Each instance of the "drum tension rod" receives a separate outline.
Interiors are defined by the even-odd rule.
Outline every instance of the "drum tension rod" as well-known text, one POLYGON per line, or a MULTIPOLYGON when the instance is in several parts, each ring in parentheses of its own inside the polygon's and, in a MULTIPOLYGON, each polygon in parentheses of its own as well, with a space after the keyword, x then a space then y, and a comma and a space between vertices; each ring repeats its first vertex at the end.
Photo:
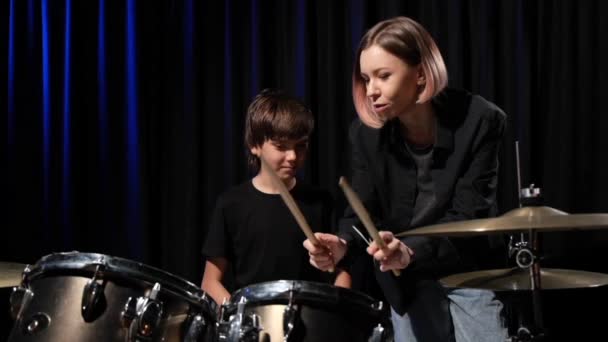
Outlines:
POLYGON ((294 303, 295 281, 289 291, 289 304, 285 307, 283 315, 283 325, 284 337, 283 341, 288 341, 289 337, 296 325, 296 320, 298 312, 298 305, 294 303))

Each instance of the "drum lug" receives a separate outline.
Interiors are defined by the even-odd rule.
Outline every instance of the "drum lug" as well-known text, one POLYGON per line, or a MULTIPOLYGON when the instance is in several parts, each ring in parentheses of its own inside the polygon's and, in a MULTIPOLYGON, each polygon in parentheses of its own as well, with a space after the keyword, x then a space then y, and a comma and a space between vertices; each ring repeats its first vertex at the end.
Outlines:
POLYGON ((373 329, 371 337, 368 340, 368 342, 380 342, 384 341, 384 337, 385 329, 381 324, 379 324, 373 329))
POLYGON ((98 265, 92 279, 88 281, 83 290, 81 305, 81 314, 85 322, 92 322, 103 312, 102 307, 105 303, 104 290, 105 286, 105 282, 99 283, 97 279, 99 274, 102 269, 103 265, 98 265))
POLYGON ((137 317, 137 305, 139 300, 141 300, 141 297, 129 297, 127 301, 121 314, 121 321, 123 328, 129 328, 134 319, 137 317))
POLYGON ((51 323, 51 319, 47 313, 39 312, 26 318, 23 317, 24 312, 34 296, 33 291, 24 287, 14 287, 9 300, 10 304, 10 313, 15 322, 15 326, 20 326, 24 335, 33 335, 48 327, 51 323))
POLYGON ((283 326, 284 336, 283 340, 287 342, 291 333, 295 327, 298 311, 298 306, 294 302, 293 298, 294 294, 294 289, 292 288, 289 292, 290 296, 289 303, 285 308, 283 314, 283 326))
POLYGON ((153 334, 160 322, 163 311, 163 304, 157 299, 161 286, 159 283, 156 282, 149 294, 145 297, 129 297, 121 314, 121 321, 124 327, 128 328, 128 341, 138 341, 138 339, 149 339, 153 334))
POLYGON ((206 328, 207 323, 202 315, 198 314, 192 318, 189 326, 183 341, 186 342, 195 342, 199 341, 199 338, 203 333, 206 328))
POLYGON ((219 341, 238 342, 242 342, 246 341, 257 342, 259 339, 259 332, 263 329, 260 316, 253 313, 249 315, 244 314, 247 301, 245 297, 242 297, 237 305, 237 313, 230 316, 228 324, 228 334, 219 334, 219 341))
POLYGON ((14 287, 9 300, 10 304, 10 312, 11 316, 15 321, 19 321, 22 317, 22 315, 27 306, 35 294, 29 289, 22 287, 14 287))

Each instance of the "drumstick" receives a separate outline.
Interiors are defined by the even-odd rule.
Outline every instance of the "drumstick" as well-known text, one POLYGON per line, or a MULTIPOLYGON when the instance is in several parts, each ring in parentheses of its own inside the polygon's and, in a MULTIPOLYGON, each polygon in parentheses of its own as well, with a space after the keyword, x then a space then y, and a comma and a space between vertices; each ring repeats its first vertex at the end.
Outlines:
MULTIPOLYGON (((350 186, 344 177, 340 177, 339 184, 343 191, 351 207, 363 224, 369 234, 379 247, 380 249, 385 250, 387 246, 383 239, 380 236, 378 232, 367 211, 358 197, 354 191, 350 186)), ((396 269, 392 271, 395 276, 399 276, 401 271, 396 269)))
MULTIPOLYGON (((278 176, 274 171, 262 157, 260 157, 261 165, 262 167, 266 168, 271 179, 274 184, 278 189, 281 197, 295 219, 301 229, 313 245, 317 246, 321 246, 320 242, 316 238, 304 216, 297 205, 295 201, 286 187, 284 183, 280 180, 278 176)), ((333 273, 333 267, 328 271, 333 273)))

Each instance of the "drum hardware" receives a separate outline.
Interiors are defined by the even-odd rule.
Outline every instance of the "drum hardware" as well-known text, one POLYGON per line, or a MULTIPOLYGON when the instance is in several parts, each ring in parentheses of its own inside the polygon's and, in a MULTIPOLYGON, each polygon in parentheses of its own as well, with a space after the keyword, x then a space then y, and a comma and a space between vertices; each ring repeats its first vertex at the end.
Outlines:
MULTIPOLYGON (((33 335, 43 330, 49 326, 51 322, 51 319, 48 314, 41 312, 37 312, 27 318, 23 318, 23 314, 34 296, 34 292, 27 288, 27 281, 22 281, 23 286, 18 287, 14 287, 9 300, 10 304, 10 314, 20 327, 24 335, 33 335)), ((29 265, 23 272, 24 276, 29 272, 29 265)))
POLYGON ((105 295, 104 297, 105 280, 99 283, 98 280, 100 273, 105 265, 101 264, 96 267, 94 275, 86 284, 83 289, 81 304, 81 314, 85 322, 92 322, 102 313, 105 306, 105 295))
POLYGON ((10 314, 12 318, 16 321, 20 321, 22 317, 22 313, 29 303, 34 295, 34 294, 28 287, 27 275, 29 274, 31 270, 29 265, 25 265, 25 268, 22 268, 21 275, 21 286, 12 288, 13 290, 9 299, 10 307, 10 314))
POLYGON ((378 301, 371 304, 371 306, 372 310, 377 311, 382 311, 384 307, 384 302, 382 301, 378 301))
MULTIPOLYGON (((532 302, 533 319, 529 326, 520 317, 519 324, 516 335, 508 337, 508 342, 512 342, 542 340, 545 336, 541 305, 540 289, 541 287, 541 276, 539 259, 537 256, 540 246, 538 233, 531 228, 528 232, 529 241, 526 241, 524 232, 520 232, 520 241, 515 244, 515 249, 509 249, 509 255, 515 255, 515 262, 521 270, 529 270, 530 282, 532 292, 531 296, 532 302)), ((533 182, 528 188, 522 188, 521 183, 521 170, 519 154, 519 142, 516 141, 516 155, 519 197, 518 195, 520 209, 524 205, 538 206, 542 205, 542 197, 540 189, 535 187, 533 182)), ((512 234, 509 241, 512 242, 514 238, 512 234)), ((514 246, 510 244, 510 248, 514 246)))
POLYGON ((241 337, 241 329, 243 322, 244 311, 246 299, 242 297, 237 306, 237 312, 235 315, 231 315, 229 319, 229 329, 227 339, 227 341, 240 341, 241 337))
POLYGON ((163 312, 163 304, 157 298, 162 285, 155 283, 150 293, 143 297, 129 297, 125 305, 124 310, 121 314, 121 320, 124 326, 128 328, 128 336, 127 340, 134 342, 141 338, 145 339, 151 337, 158 326, 163 312))
POLYGON ((28 264, 23 271, 22 274, 21 286, 12 288, 14 289, 9 299, 10 307, 10 313, 13 318, 20 327, 24 335, 33 335, 43 330, 50 325, 51 319, 47 314, 40 312, 35 313, 26 319, 24 319, 23 314, 34 296, 34 292, 28 288, 27 276, 31 270, 28 264))
POLYGON ((207 325, 208 324, 203 316, 198 314, 193 316, 189 325, 188 324, 188 329, 184 337, 184 342, 197 342, 200 336, 203 336, 203 334, 207 325))
POLYGON ((49 326, 51 322, 51 319, 47 313, 38 312, 37 313, 28 318, 22 325, 22 330, 25 335, 33 335, 43 330, 49 326))
POLYGON ((245 314, 245 309, 247 301, 245 297, 241 297, 237 305, 237 314, 231 315, 227 323, 224 323, 224 329, 228 328, 228 335, 220 333, 223 329, 220 327, 219 341, 237 342, 257 342, 259 338, 259 332, 264 329, 262 328, 260 316, 254 313, 252 314, 245 314))
POLYGON ((537 256, 532 249, 527 241, 523 241, 513 242, 514 238, 512 234, 509 239, 508 250, 508 254, 509 258, 513 258, 518 266, 521 268, 529 268, 534 263, 537 258, 537 256))
POLYGON ((298 312, 298 306, 294 302, 294 287, 293 285, 289 292, 289 301, 287 306, 285 307, 283 315, 283 324, 284 336, 283 340, 284 342, 288 341, 288 339, 295 326, 298 312))
POLYGON ((509 342, 521 342, 534 341, 535 337, 535 336, 528 328, 524 327, 519 327, 517 330, 516 335, 508 337, 506 341, 509 342))
POLYGON ((22 287, 14 287, 9 299, 10 307, 10 314, 12 318, 16 321, 20 321, 24 310, 34 296, 33 292, 29 289, 22 287))
POLYGON ((385 328, 380 324, 379 324, 373 329, 372 334, 368 341, 369 342, 383 342, 385 338, 385 328))

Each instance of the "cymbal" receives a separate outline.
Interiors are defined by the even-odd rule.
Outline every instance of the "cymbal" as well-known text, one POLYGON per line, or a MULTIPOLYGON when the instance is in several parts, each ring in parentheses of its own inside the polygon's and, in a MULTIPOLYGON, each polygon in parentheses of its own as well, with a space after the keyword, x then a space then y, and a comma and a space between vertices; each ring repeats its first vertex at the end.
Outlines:
POLYGON ((26 268, 26 264, 13 263, 5 262, 0 262, 0 288, 5 287, 17 286, 21 283, 23 270, 26 268))
POLYGON ((508 212, 499 217, 464 221, 451 222, 423 227, 403 232, 395 235, 399 237, 421 235, 462 236, 476 235, 494 233, 508 233, 525 231, 530 229, 540 231, 582 230, 608 228, 608 214, 571 214, 546 206, 539 206, 535 207, 524 207, 515 209, 508 212))
MULTIPOLYGON (((530 269, 511 268, 509 269, 499 269, 471 272, 452 275, 441 279, 441 281, 445 286, 455 288, 470 288, 487 289, 497 291, 508 291, 531 290, 531 281, 529 273, 530 269)), ((561 289, 590 288, 608 285, 608 275, 600 273, 563 269, 541 268, 540 272, 541 276, 540 289, 561 289)))

